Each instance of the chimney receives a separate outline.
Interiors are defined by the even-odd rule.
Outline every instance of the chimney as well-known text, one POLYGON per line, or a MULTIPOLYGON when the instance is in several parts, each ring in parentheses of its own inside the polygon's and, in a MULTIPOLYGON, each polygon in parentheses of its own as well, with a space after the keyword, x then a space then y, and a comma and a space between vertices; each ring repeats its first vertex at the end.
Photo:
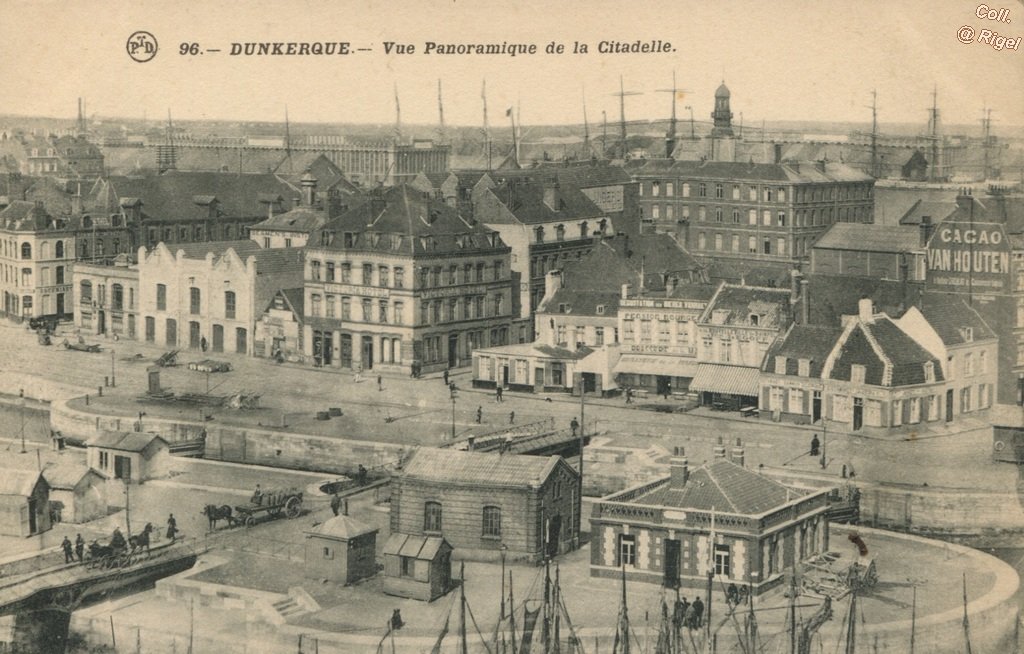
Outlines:
POLYGON ((552 210, 558 210, 557 201, 558 182, 551 184, 544 184, 543 199, 544 203, 552 210))
POLYGON ((71 198, 71 211, 72 215, 78 216, 82 214, 83 210, 83 199, 80 192, 80 184, 75 193, 71 198))
POLYGON ((781 143, 774 143, 774 163, 777 164, 781 163, 782 159, 782 154, 783 148, 781 143))
POLYGON ((684 488, 688 481, 689 474, 688 461, 683 447, 675 447, 670 462, 670 488, 675 489, 680 489, 684 488))
POLYGON ((934 229, 930 216, 922 216, 920 226, 920 247, 926 247, 934 229))
POLYGON ((805 325, 809 324, 809 303, 810 299, 809 294, 809 281, 805 278, 801 278, 800 283, 801 289, 801 296, 802 302, 801 306, 802 312, 802 324, 805 325))
POLYGON ((669 275, 666 280, 665 285, 665 291, 666 297, 671 297, 676 288, 677 282, 677 278, 673 275, 669 275))
POLYGON ((870 322, 872 319, 874 314, 873 307, 873 303, 871 299, 863 296, 858 303, 858 317, 861 322, 870 322))
POLYGON ((302 198, 302 204, 307 207, 312 207, 316 199, 316 193, 317 179, 308 168, 300 179, 302 198))
POLYGON ((552 270, 547 273, 545 277, 545 298, 549 298, 555 294, 562 286, 562 274, 560 270, 552 270))
POLYGON ((740 466, 745 466, 745 451, 740 438, 736 438, 736 445, 732 449, 732 462, 740 466))
POLYGON ((791 290, 790 303, 795 304, 799 297, 799 288, 800 272, 797 268, 793 268, 790 272, 791 290))
POLYGON ((720 435, 717 440, 717 444, 713 447, 713 455, 715 459, 726 459, 726 448, 723 444, 723 440, 720 435))
POLYGON ((627 299, 632 291, 632 285, 628 283, 624 283, 621 287, 621 299, 627 299))
POLYGON ((959 209, 967 210, 971 207, 973 200, 970 189, 968 188, 961 188, 956 198, 956 204, 959 209))

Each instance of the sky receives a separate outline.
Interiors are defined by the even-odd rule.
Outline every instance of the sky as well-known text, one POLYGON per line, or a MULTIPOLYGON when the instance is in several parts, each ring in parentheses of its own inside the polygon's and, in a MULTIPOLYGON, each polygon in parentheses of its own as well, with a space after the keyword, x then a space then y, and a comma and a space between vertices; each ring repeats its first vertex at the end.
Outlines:
POLYGON ((175 118, 281 122, 286 107, 293 122, 392 123, 395 119, 394 95, 397 86, 403 122, 426 124, 438 121, 437 81, 442 80, 446 123, 478 126, 482 121, 481 84, 486 79, 490 124, 506 126, 505 109, 518 104, 523 124, 580 124, 585 96, 589 122, 618 121, 620 75, 626 90, 642 93, 625 99, 627 120, 665 118, 671 109, 669 89, 676 74, 679 118, 709 119, 716 87, 724 80, 732 92, 734 122, 794 120, 870 122, 871 91, 876 89, 879 121, 925 123, 935 87, 943 123, 978 125, 984 106, 993 109, 994 127, 1024 125, 1024 42, 1017 51, 957 41, 959 28, 988 29, 1013 38, 1024 35, 1024 0, 1006 0, 1010 24, 977 18, 977 3, 958 0, 772 0, 626 0, 498 1, 490 0, 266 0, 202 2, 3 0, 0 24, 0 113, 74 117, 77 97, 85 97, 90 114, 154 119, 172 111, 175 118), (371 51, 342 56, 230 56, 232 43, 343 41, 371 51), (425 43, 536 43, 539 54, 528 56, 423 54, 425 43), (671 43, 671 52, 642 54, 598 54, 600 40, 632 41, 671 43), (138 64, 127 55, 126 41, 136 29, 151 32, 160 46, 152 60, 138 64), (384 41, 415 45, 414 55, 385 54, 384 41), (198 43, 203 55, 179 55, 181 44, 198 43), (545 54, 550 42, 565 44, 566 54, 545 54), (588 54, 571 54, 575 40, 590 46, 588 54))

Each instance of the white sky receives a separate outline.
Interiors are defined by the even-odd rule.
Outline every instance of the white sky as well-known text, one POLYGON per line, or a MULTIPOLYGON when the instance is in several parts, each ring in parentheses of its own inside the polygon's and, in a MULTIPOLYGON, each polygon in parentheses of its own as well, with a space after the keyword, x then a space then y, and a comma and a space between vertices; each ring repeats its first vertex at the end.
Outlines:
POLYGON ((176 118, 282 121, 285 103, 294 122, 393 122, 393 84, 398 84, 404 123, 437 122, 436 79, 444 83, 446 122, 478 125, 481 121, 480 85, 486 76, 491 124, 505 125, 504 109, 520 99, 523 123, 578 123, 582 120, 581 95, 585 86, 590 122, 618 119, 618 77, 624 75, 627 89, 645 93, 627 100, 627 118, 661 118, 669 113, 669 96, 653 90, 668 87, 675 68, 679 86, 690 91, 677 108, 682 119, 689 103, 700 121, 709 118, 714 90, 724 77, 732 92, 732 111, 750 124, 775 120, 870 121, 870 91, 877 88, 880 122, 925 122, 933 85, 937 85, 943 122, 977 125, 984 105, 994 109, 995 126, 1024 125, 1024 50, 998 52, 985 44, 957 42, 956 32, 963 25, 992 29, 1011 37, 1024 35, 1024 3, 1006 0, 1012 24, 977 19, 977 2, 957 0, 862 0, 852 3, 835 0, 616 1, 372 0, 266 0, 202 2, 3 0, 0 9, 0 113, 74 117, 78 95, 86 98, 90 114, 161 118, 170 106, 176 118), (478 56, 385 56, 382 40, 414 43, 420 51, 425 41, 454 42, 528 41, 542 49, 550 40, 588 42, 590 55, 478 56), (343 57, 230 57, 231 42, 346 40, 375 51, 343 57), (677 49, 672 54, 598 55, 595 48, 601 39, 636 40, 669 40, 677 49), (127 35, 142 28, 155 34, 161 50, 148 64, 134 63, 124 51, 127 35), (224 51, 186 58, 176 52, 183 41, 224 51))

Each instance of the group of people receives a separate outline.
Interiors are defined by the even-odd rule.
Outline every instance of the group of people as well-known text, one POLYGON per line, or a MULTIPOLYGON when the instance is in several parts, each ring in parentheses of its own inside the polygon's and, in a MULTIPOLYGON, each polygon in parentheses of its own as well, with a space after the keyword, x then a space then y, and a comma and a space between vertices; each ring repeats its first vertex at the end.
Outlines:
POLYGON ((62 547, 65 558, 65 563, 73 563, 77 560, 78 563, 82 563, 84 558, 85 544, 85 540, 79 532, 73 544, 69 538, 65 536, 62 543, 62 547))
POLYGON ((673 626, 677 629, 686 628, 692 630, 696 630, 701 628, 703 624, 704 605, 699 596, 695 597, 692 603, 689 603, 685 597, 681 596, 675 603, 673 617, 673 626))
MULTIPOLYGON (((66 535, 61 544, 66 564, 83 562, 86 546, 86 542, 82 535, 78 533, 73 543, 66 535)), ((128 549, 129 543, 119 528, 115 526, 108 545, 113 553, 118 554, 128 549)), ((172 543, 176 541, 179 531, 175 517, 171 512, 167 520, 166 538, 172 543)), ((148 523, 142 535, 146 537, 139 542, 148 550, 149 543, 148 534, 152 526, 148 523)), ((133 549, 140 543, 132 542, 133 549)), ((93 546, 97 546, 95 540, 93 546)))

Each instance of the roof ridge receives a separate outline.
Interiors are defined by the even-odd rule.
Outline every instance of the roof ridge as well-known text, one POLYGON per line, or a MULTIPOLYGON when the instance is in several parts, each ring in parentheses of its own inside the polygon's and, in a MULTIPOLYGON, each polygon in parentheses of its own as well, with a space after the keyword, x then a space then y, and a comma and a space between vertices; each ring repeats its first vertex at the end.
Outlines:
MULTIPOLYGON (((893 364, 891 360, 868 328, 869 323, 860 321, 861 329, 864 334, 866 339, 873 350, 882 362, 884 367, 881 383, 884 386, 891 386, 892 382, 893 364)), ((902 330, 898 330, 902 333, 902 330)))
POLYGON ((738 508, 720 484, 712 471, 713 464, 705 467, 706 473, 708 477, 728 503, 733 512, 739 512, 738 508))

